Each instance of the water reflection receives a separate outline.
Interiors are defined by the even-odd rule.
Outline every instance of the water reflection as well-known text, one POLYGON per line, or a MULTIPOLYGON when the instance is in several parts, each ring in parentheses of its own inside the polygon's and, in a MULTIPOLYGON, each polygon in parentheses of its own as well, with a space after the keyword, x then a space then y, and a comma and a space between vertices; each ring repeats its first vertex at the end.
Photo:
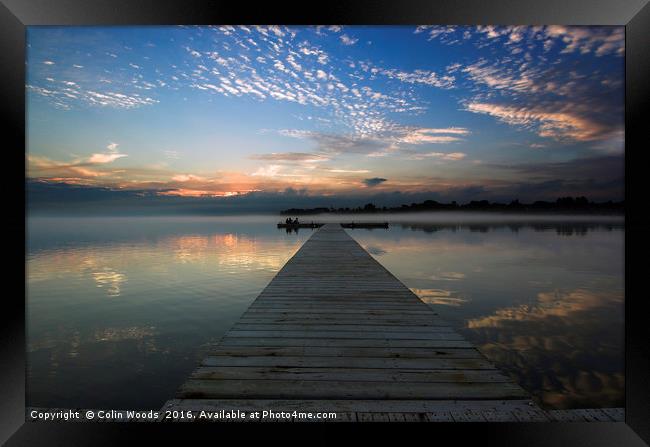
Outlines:
POLYGON ((530 230, 538 232, 553 231, 558 235, 565 236, 583 236, 592 231, 612 231, 624 229, 624 224, 620 222, 600 222, 596 223, 580 222, 534 222, 530 223, 522 222, 515 223, 440 223, 436 224, 426 223, 401 223, 401 228, 430 233, 446 230, 455 232, 466 230, 472 232, 487 233, 491 231, 496 231, 506 229, 516 233, 522 230, 530 230))
POLYGON ((568 292, 553 291, 538 294, 536 303, 500 309, 490 316, 469 320, 468 328, 492 327, 501 328, 513 321, 522 321, 526 322, 547 320, 557 318, 557 323, 563 323, 569 325, 576 314, 612 305, 615 310, 620 310, 623 302, 623 295, 598 293, 581 289, 568 292))
POLYGON ((596 405, 617 407, 624 406, 623 360, 621 354, 623 339, 623 295, 616 292, 598 292, 582 289, 569 291, 551 291, 537 294, 537 302, 498 309, 491 315, 470 319, 467 323, 467 328, 472 331, 482 350, 502 368, 508 371, 521 383, 538 390, 537 398, 544 405, 556 408, 585 407, 596 405))
POLYGON ((148 337, 152 337, 156 334, 155 327, 141 327, 133 326, 135 327, 115 328, 108 328, 100 329, 94 332, 92 339, 97 342, 104 342, 108 341, 113 342, 118 342, 128 340, 142 340, 148 337))
POLYGON ((166 246, 173 253, 176 260, 183 264, 194 263, 213 263, 223 268, 260 269, 279 269, 282 265, 282 259, 264 256, 264 241, 259 241, 255 238, 232 233, 225 234, 176 236, 163 239, 160 243, 161 248, 166 246))
POLYGON ((66 248, 57 251, 30 256, 28 264, 28 279, 31 284, 56 280, 73 277, 79 279, 83 278, 93 282, 98 289, 103 291, 106 296, 111 297, 120 296, 122 288, 127 281, 127 275, 117 267, 118 259, 102 256, 94 251, 66 248))
POLYGON ((373 255, 380 256, 386 254, 387 252, 383 247, 369 245, 364 247, 367 252, 373 255))
POLYGON ((467 276, 463 273, 459 272, 441 272, 437 274, 435 274, 430 276, 430 279, 434 280, 447 281, 457 281, 466 277, 467 276))
POLYGON ((126 275, 115 271, 109 268, 104 268, 100 271, 92 272, 92 275, 98 287, 102 288, 105 287, 108 296, 119 296, 120 294, 122 284, 126 281, 126 275))
MULTIPOLYGON (((266 221, 203 219, 32 220, 29 224, 27 265, 28 361, 28 405, 60 407, 157 408, 172 395, 211 343, 217 341, 314 230, 279 231, 272 215, 266 221)), ((619 222, 428 222, 393 222, 389 230, 371 231, 360 229, 347 230, 367 251, 482 350, 485 355, 510 374, 547 408, 623 406, 624 392, 623 359, 623 225, 619 222)))
POLYGON ((133 218, 91 222, 48 219, 29 221, 27 275, 28 361, 28 405, 51 407, 159 408, 175 391, 210 345, 218 341, 244 310, 309 235, 287 237, 265 223, 198 220, 137 219, 133 218), (82 230, 76 236, 68 231, 71 225, 78 225, 82 230), (133 229, 128 235, 122 231, 126 225, 133 229))
POLYGON ((624 407, 624 332, 623 259, 624 225, 616 223, 590 223, 430 224, 420 222, 394 225, 388 235, 382 236, 357 231, 352 234, 364 247, 373 246, 386 253, 378 260, 455 327, 501 369, 507 372, 546 408, 624 407))
POLYGON ((423 289, 413 288, 411 289, 423 302, 430 304, 438 304, 450 306, 459 306, 462 304, 467 302, 468 300, 461 297, 455 291, 440 289, 423 289))

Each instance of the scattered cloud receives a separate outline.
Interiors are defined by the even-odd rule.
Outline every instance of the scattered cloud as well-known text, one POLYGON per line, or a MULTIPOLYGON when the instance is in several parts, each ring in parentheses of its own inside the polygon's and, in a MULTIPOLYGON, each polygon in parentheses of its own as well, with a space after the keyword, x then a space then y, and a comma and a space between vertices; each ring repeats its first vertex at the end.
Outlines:
POLYGON ((370 172, 369 170, 365 169, 350 169, 330 168, 323 168, 324 171, 335 173, 342 173, 349 174, 347 173, 356 174, 365 174, 370 172))
POLYGON ((429 158, 433 158, 441 160, 450 161, 454 161, 461 160, 466 158, 467 154, 460 152, 442 153, 444 152, 422 152, 418 153, 415 153, 408 158, 415 160, 423 160, 429 158))
POLYGON ((116 142, 93 154, 77 149, 82 154, 67 162, 34 155, 29 160, 29 174, 42 179, 106 184, 129 188, 152 188, 162 194, 224 196, 267 190, 351 191, 384 184, 386 178, 366 178, 371 169, 392 179, 389 184, 375 189, 378 194, 389 186, 400 192, 425 191, 469 197, 475 194, 496 197, 505 190, 526 196, 554 194, 558 191, 584 191, 616 197, 622 177, 600 176, 584 153, 596 151, 620 156, 623 152, 623 79, 618 76, 624 52, 624 29, 620 27, 522 26, 421 26, 401 37, 422 47, 456 45, 450 57, 400 61, 393 52, 382 58, 378 47, 364 59, 358 59, 358 42, 368 42, 364 31, 334 25, 311 28, 279 26, 218 26, 181 28, 169 43, 156 42, 157 52, 166 45, 173 64, 160 64, 148 43, 140 54, 133 44, 107 42, 100 52, 79 41, 62 50, 55 47, 32 58, 27 87, 29 98, 65 110, 93 107, 129 110, 161 104, 161 112, 169 98, 180 101, 203 101, 213 109, 228 110, 233 102, 268 103, 277 108, 286 103, 295 122, 281 125, 296 128, 272 131, 301 141, 272 141, 228 173, 188 169, 189 158, 159 144, 158 159, 135 169, 133 158, 117 163, 124 156, 116 142), (577 174, 570 174, 564 164, 538 162, 506 167, 489 162, 494 153, 477 154, 479 137, 493 138, 473 123, 500 122, 536 134, 519 137, 519 147, 505 140, 504 147, 530 149, 531 157, 576 157, 577 174), (423 168, 444 171, 436 178, 421 173, 405 178, 383 168, 397 160, 421 160, 423 168), (450 177, 466 171, 473 179, 450 177))
POLYGON ((378 177, 373 177, 375 178, 368 178, 363 180, 362 183, 368 187, 372 187, 377 186, 387 181, 387 179, 378 177))
MULTIPOLYGON (((462 138, 470 134, 470 130, 460 127, 430 128, 405 127, 386 121, 375 123, 373 130, 367 134, 336 134, 294 129, 279 130, 279 134, 290 137, 310 140, 315 143, 315 153, 335 155, 344 154, 363 154, 374 157, 395 153, 403 153, 412 154, 412 151, 403 149, 402 145, 447 144, 462 141, 462 138)), ((441 160, 459 160, 466 155, 459 152, 448 154, 436 153, 441 160)), ((284 156, 273 156, 279 159, 284 156)))
POLYGON ((101 92, 93 90, 88 90, 71 81, 59 81, 53 80, 48 82, 53 86, 43 87, 31 85, 27 85, 28 91, 47 98, 51 99, 54 106, 64 109, 70 109, 73 103, 82 102, 89 105, 129 109, 157 103, 159 101, 150 97, 135 93, 129 94, 106 91, 101 92))
POLYGON ((381 69, 377 71, 391 79, 396 79, 403 82, 413 84, 421 84, 446 89, 453 88, 455 79, 453 76, 447 75, 439 75, 433 71, 420 69, 410 72, 394 69, 381 69))
POLYGON ((331 25, 327 26, 323 25, 320 25, 315 27, 316 34, 321 35, 323 35, 327 33, 324 31, 328 31, 334 33, 339 33, 342 31, 343 27, 339 25, 331 25))
POLYGON ((126 154, 119 153, 118 148, 119 144, 111 142, 107 146, 108 153, 98 153, 92 154, 90 158, 88 159, 88 163, 93 164, 100 164, 111 163, 120 158, 126 157, 126 154))
POLYGON ((430 41, 436 39, 440 40, 444 42, 449 42, 448 37, 456 32, 460 28, 453 25, 444 26, 430 25, 421 25, 417 26, 414 32, 415 34, 426 33, 428 37, 426 39, 430 41))
POLYGON ((621 130, 596 122, 585 116, 579 115, 576 110, 579 106, 565 105, 560 109, 550 106, 519 106, 484 103, 469 103, 466 107, 467 111, 493 116, 505 123, 512 125, 517 125, 536 130, 537 134, 542 137, 549 137, 555 139, 566 139, 578 141, 590 141, 610 138, 621 130))
POLYGON ((506 68, 502 65, 489 65, 487 60, 483 59, 475 63, 467 66, 461 70, 474 82, 483 84, 491 88, 500 90, 505 89, 517 92, 534 93, 541 87, 535 84, 535 76, 538 74, 532 70, 521 72, 506 68))
POLYGON ((93 179, 107 174, 90 167, 89 163, 81 161, 65 162, 60 162, 52 160, 46 157, 28 155, 27 159, 28 163, 27 171, 30 178, 61 178, 72 183, 85 179, 93 179))
POLYGON ((272 164, 265 166, 261 167, 251 174, 251 176, 256 177, 284 178, 299 178, 308 177, 307 173, 292 171, 287 171, 285 166, 278 164, 272 164))
POLYGON ((589 182, 595 182, 600 181, 612 184, 622 180, 624 176, 624 157, 621 155, 606 155, 602 156, 578 158, 573 160, 552 162, 534 163, 504 164, 494 164, 490 165, 501 169, 505 169, 515 171, 525 175, 527 178, 535 180, 550 180, 558 177, 569 181, 580 179, 589 182))
POLYGON ((110 163, 120 158, 128 156, 126 154, 114 153, 104 154, 100 153, 96 153, 89 158, 88 162, 92 164, 99 164, 110 163))
POLYGON ((347 45, 348 46, 356 44, 358 41, 358 39, 349 37, 348 35, 344 34, 340 36, 340 39, 343 45, 347 45))
POLYGON ((491 26, 493 25, 471 27, 451 26, 417 26, 413 33, 426 35, 428 41, 434 41, 449 45, 458 45, 466 42, 479 48, 483 48, 491 46, 509 47, 513 54, 524 53, 537 45, 546 52, 554 49, 561 54, 577 53, 582 54, 592 54, 598 57, 610 54, 622 56, 624 52, 625 35, 623 27, 575 26, 554 25, 544 26, 491 26))
POLYGON ((172 177, 172 180, 176 182, 200 181, 204 181, 207 180, 203 177, 190 174, 179 174, 172 177))
POLYGON ((163 151, 165 158, 175 160, 180 159, 180 154, 178 151, 172 150, 167 150, 163 151))
POLYGON ((322 162, 330 160, 330 157, 321 154, 297 152, 285 152, 283 153, 255 154, 250 156, 251 159, 259 160, 291 162, 300 162, 311 163, 322 162))
POLYGON ((367 154, 379 151, 385 150, 390 146, 390 142, 372 137, 359 136, 352 134, 337 134, 312 131, 298 130, 282 130, 279 132, 283 135, 295 138, 306 139, 313 141, 316 145, 315 152, 317 153, 334 155, 339 154, 367 154))
MULTIPOLYGON (((52 81, 36 77, 27 88, 31 93, 47 99, 55 106, 64 109, 72 109, 83 105, 129 109, 158 104, 166 92, 194 90, 228 98, 248 96, 258 101, 280 101, 321 109, 323 118, 337 121, 359 135, 374 132, 373 126, 386 118, 387 114, 418 114, 424 112, 426 106, 406 88, 391 88, 389 92, 381 91, 371 79, 361 76, 359 66, 352 67, 309 40, 307 35, 285 26, 269 26, 243 27, 221 26, 217 27, 197 27, 187 32, 187 39, 179 39, 176 45, 176 62, 165 73, 159 68, 151 70, 149 60, 133 60, 133 51, 129 52, 129 60, 117 60, 123 47, 105 52, 95 57, 110 58, 110 70, 95 71, 85 63, 85 70, 47 72, 47 77, 52 81)), ((384 74, 403 83, 447 87, 454 79, 425 70, 410 72, 388 69, 384 74)), ((317 33, 334 33, 346 46, 359 40, 342 33, 341 26, 322 26, 316 28, 317 33)))
POLYGON ((470 133, 468 130, 463 128, 450 128, 446 129, 426 128, 406 128, 404 134, 399 139, 400 142, 410 144, 418 144, 431 143, 435 144, 456 142, 461 140, 460 136, 464 136, 470 133), (449 135, 442 135, 444 134, 451 134, 449 135))
POLYGON ((548 39, 555 39, 560 41, 565 45, 561 53, 567 53, 578 52, 582 54, 594 53, 597 56, 602 56, 606 54, 613 53, 619 55, 623 55, 625 50, 625 35, 623 27, 601 27, 579 26, 568 26, 552 25, 545 28, 544 33, 548 39))

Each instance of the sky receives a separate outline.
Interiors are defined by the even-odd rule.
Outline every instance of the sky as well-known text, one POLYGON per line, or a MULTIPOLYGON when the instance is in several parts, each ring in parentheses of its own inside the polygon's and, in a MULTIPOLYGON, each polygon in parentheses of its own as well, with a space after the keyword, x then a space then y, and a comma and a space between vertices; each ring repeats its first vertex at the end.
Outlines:
POLYGON ((30 184, 55 193, 52 200, 64 201, 81 191, 93 200, 103 195, 126 197, 137 204, 138 200, 228 199, 228 203, 294 203, 341 203, 383 198, 389 202, 430 198, 437 200, 549 200, 568 195, 584 195, 595 201, 624 199, 624 27, 508 26, 330 26, 27 27, 27 176, 30 184))

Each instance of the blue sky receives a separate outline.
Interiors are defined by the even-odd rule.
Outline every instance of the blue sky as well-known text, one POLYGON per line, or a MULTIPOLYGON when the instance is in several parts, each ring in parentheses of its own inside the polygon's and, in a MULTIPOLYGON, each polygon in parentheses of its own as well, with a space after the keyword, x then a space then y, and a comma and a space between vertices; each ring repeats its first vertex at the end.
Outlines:
POLYGON ((305 196, 369 196, 397 192, 453 200, 486 199, 552 199, 564 195, 585 195, 596 200, 623 198, 624 27, 540 27, 353 26, 288 27, 284 26, 168 27, 32 27, 28 28, 27 93, 28 178, 38 182, 150 192, 157 195, 227 197, 300 191, 305 196))

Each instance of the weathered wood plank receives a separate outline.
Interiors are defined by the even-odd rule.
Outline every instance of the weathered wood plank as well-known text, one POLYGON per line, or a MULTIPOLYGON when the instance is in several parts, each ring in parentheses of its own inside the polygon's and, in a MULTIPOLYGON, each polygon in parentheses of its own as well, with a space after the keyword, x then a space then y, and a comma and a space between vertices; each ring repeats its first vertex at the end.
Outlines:
POLYGON ((310 357, 302 356, 296 357, 250 356, 243 357, 223 356, 206 356, 202 362, 202 366, 257 366, 280 367, 325 367, 366 368, 398 368, 421 369, 445 369, 460 370, 471 369, 496 370, 494 366, 486 360, 481 358, 447 359, 425 359, 354 357, 310 357))
MULTIPOLYGON (((400 330, 400 326, 405 326, 406 320, 392 319, 381 319, 366 321, 358 321, 351 319, 315 318, 310 319, 290 318, 282 318, 284 319, 262 318, 242 318, 239 322, 237 326, 246 329, 243 325, 256 324, 274 325, 273 329, 279 329, 288 325, 303 325, 305 330, 312 330, 317 329, 313 326, 326 325, 333 329, 344 330, 339 326, 348 326, 352 325, 360 327, 367 327, 369 328, 379 326, 391 326, 385 329, 391 331, 400 330)), ((449 324, 432 320, 413 321, 413 327, 419 330, 427 328, 450 328, 449 324)))
POLYGON ((404 422, 427 422, 426 414, 424 413, 389 413, 390 416, 396 420, 395 415, 399 414, 400 418, 404 418, 404 422))
POLYGON ((371 324, 402 324, 410 322, 416 325, 449 325, 449 323, 435 316, 407 315, 396 314, 384 315, 378 315, 369 313, 349 314, 296 314, 287 313, 281 314, 259 313, 246 313, 241 317, 240 322, 247 322, 268 324, 290 322, 296 321, 305 324, 327 322, 333 324, 349 324, 354 323, 370 325, 371 324))
POLYGON ((306 367, 200 367, 192 373, 191 378, 207 380, 247 380, 251 379, 262 380, 318 380, 339 381, 420 382, 440 383, 451 382, 455 383, 462 382, 486 383, 493 382, 510 382, 509 378, 500 372, 493 370, 458 370, 440 369, 415 370, 391 368, 352 368, 330 367, 312 368, 306 367))
POLYGON ((600 409, 587 409, 583 410, 585 411, 592 416, 595 421, 607 422, 611 422, 613 418, 610 418, 608 414, 600 409))
POLYGON ((600 410, 584 409, 576 409, 571 411, 583 418, 583 420, 591 422, 601 421, 611 421, 611 418, 601 411, 600 410))
POLYGON ((334 419, 327 419, 327 421, 338 422, 356 422, 358 421, 357 416, 357 414, 353 412, 340 412, 336 414, 336 418, 334 419))
POLYGON ((326 338, 364 339, 421 340, 462 340, 461 336, 453 331, 449 332, 409 332, 387 331, 376 332, 366 331, 322 331, 300 330, 280 330, 256 331, 232 329, 226 334, 229 336, 243 338, 315 338, 319 339, 326 338))
POLYGON ((450 412, 452 419, 456 422, 485 422, 486 420, 482 413, 482 412, 471 409, 460 409, 456 410, 451 410, 450 412))
POLYGON ((425 416, 428 422, 453 422, 454 420, 452 417, 450 412, 445 410, 438 411, 430 411, 425 413, 425 416))
POLYGON ((323 338, 317 339, 307 338, 301 339, 276 337, 272 338, 249 338, 227 337, 220 342, 221 346, 255 346, 262 347, 267 346, 280 347, 284 346, 301 347, 385 347, 431 348, 433 349, 442 348, 456 348, 475 349, 470 343, 462 339, 452 340, 447 339, 433 340, 397 340, 375 339, 341 339, 323 338))
POLYGON ((561 422, 585 422, 585 419, 583 417, 571 410, 552 410, 548 412, 549 417, 554 421, 561 422))
MULTIPOLYGON (((507 422, 520 422, 522 418, 515 417, 515 412, 530 411, 530 401, 514 400, 501 401, 489 400, 456 401, 436 400, 390 400, 386 401, 378 400, 233 400, 195 399, 172 399, 165 404, 162 410, 188 410, 196 412, 203 410, 214 411, 215 408, 230 410, 251 411, 259 411, 268 410, 276 412, 282 411, 289 412, 297 411, 308 412, 324 412, 333 413, 337 416, 326 421, 340 422, 357 421, 357 415, 362 413, 365 421, 371 422, 387 415, 390 422, 419 422, 423 421, 436 422, 468 421, 507 422)), ((552 410, 543 412, 549 421, 570 422, 588 422, 583 417, 578 415, 583 410, 552 410)), ((585 409, 589 412, 596 411, 621 417, 625 410, 621 408, 604 408, 602 409, 585 409)), ((534 418, 529 421, 547 421, 543 418, 534 418)), ((263 419, 268 422, 277 419, 263 419)))
POLYGON ((624 422, 625 420, 625 409, 623 408, 605 408, 607 409, 603 409, 603 410, 613 421, 620 422, 624 422))
MULTIPOLYGON (((422 413, 437 412, 444 412, 448 413, 452 410, 458 410, 473 409, 479 411, 496 411, 509 412, 515 409, 529 407, 529 400, 405 400, 387 400, 375 399, 371 400, 351 399, 328 399, 322 400, 294 399, 173 399, 167 402, 162 409, 195 410, 220 408, 225 410, 256 411, 268 410, 273 411, 299 411, 364 412, 422 413)), ((451 415, 447 420, 451 421, 451 415)))
POLYGON ((269 347, 245 346, 235 348, 221 345, 209 351, 210 356, 220 355, 245 357, 250 356, 272 356, 276 357, 293 356, 307 356, 312 357, 316 356, 329 357, 354 357, 361 358, 365 357, 386 358, 440 358, 445 359, 468 358, 484 358, 474 349, 444 348, 433 349, 427 348, 399 348, 381 347, 377 348, 371 347, 362 348, 350 347, 269 347))
POLYGON ((519 421, 514 415, 512 411, 506 407, 507 408, 494 408, 478 410, 485 419, 486 422, 515 422, 519 421))
POLYGON ((428 311, 416 310, 404 310, 397 312, 390 310, 359 308, 354 308, 354 306, 344 306, 335 308, 317 309, 305 309, 297 305, 295 306, 288 306, 282 309, 249 308, 246 314, 287 314, 291 315, 300 314, 308 314, 312 315, 323 314, 350 314, 381 315, 418 316, 437 315, 428 311))
POLYGON ((517 419, 522 422, 545 422, 551 420, 541 409, 536 406, 531 405, 527 408, 522 408, 514 409, 512 412, 517 419))
POLYGON ((252 304, 257 307, 274 305, 291 306, 298 305, 313 306, 325 306, 333 308, 363 307, 368 308, 373 307, 382 308, 380 307, 400 308, 420 310, 430 309, 430 306, 423 303, 419 304, 411 302, 411 297, 405 297, 398 299, 375 300, 372 296, 364 297, 357 296, 356 298, 337 299, 336 297, 324 297, 317 299, 302 299, 260 298, 252 304))
POLYGON ((275 399, 284 397, 298 399, 379 399, 383 400, 396 399, 518 399, 524 398, 528 395, 518 386, 511 383, 457 383, 385 382, 344 381, 246 380, 206 380, 190 379, 180 388, 178 398, 246 398, 275 399))
POLYGON ((283 323, 281 324, 261 324, 240 322, 233 326, 233 331, 279 331, 329 331, 340 332, 349 331, 353 332, 357 331, 366 332, 398 332, 409 333, 413 332, 424 333, 454 333, 452 328, 445 326, 427 326, 405 325, 362 325, 364 324, 352 325, 339 324, 337 325, 315 324, 311 325, 283 323))
POLYGON ((377 303, 358 303, 340 304, 296 303, 254 303, 248 308, 252 310, 290 311, 297 312, 307 312, 311 313, 315 312, 328 313, 334 310, 357 311, 361 310, 363 311, 378 310, 391 311, 394 315, 403 312, 414 312, 421 314, 429 310, 428 305, 424 308, 414 305, 393 305, 377 303))

